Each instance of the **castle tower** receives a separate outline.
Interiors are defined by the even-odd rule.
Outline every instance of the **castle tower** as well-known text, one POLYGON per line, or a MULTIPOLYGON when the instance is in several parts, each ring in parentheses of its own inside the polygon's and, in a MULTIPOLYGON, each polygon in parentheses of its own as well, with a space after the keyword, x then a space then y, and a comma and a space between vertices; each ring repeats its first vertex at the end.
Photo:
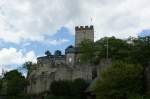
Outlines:
POLYGON ((88 39, 94 42, 94 28, 92 24, 89 28, 89 26, 84 26, 86 27, 82 26, 78 27, 77 25, 75 28, 75 47, 78 47, 81 42, 86 39, 88 39))

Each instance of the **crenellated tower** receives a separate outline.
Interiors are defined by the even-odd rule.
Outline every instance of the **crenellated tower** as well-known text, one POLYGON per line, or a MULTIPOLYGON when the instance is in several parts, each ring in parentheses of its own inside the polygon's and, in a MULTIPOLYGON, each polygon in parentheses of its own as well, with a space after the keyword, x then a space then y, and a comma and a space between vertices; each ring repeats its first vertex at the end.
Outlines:
POLYGON ((81 27, 77 26, 75 28, 75 47, 78 47, 81 42, 86 39, 88 39, 94 42, 94 29, 93 25, 89 26, 79 26, 81 27))

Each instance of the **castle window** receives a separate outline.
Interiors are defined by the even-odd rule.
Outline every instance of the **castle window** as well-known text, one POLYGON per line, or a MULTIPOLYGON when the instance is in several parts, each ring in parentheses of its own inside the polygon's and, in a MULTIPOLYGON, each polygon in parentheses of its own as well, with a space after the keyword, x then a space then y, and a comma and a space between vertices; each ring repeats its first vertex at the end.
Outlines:
POLYGON ((72 58, 70 56, 69 61, 69 63, 72 63, 72 58))

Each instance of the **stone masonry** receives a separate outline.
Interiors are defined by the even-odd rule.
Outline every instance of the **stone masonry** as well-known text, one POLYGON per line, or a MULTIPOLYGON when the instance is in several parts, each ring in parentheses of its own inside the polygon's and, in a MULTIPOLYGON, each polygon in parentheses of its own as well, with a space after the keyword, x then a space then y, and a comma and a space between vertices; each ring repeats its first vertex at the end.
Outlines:
POLYGON ((84 27, 82 26, 78 27, 75 27, 75 46, 71 46, 67 47, 65 51, 65 55, 59 54, 56 53, 55 55, 38 57, 37 60, 37 65, 35 69, 28 75, 29 85, 27 88, 27 93, 30 94, 40 94, 49 91, 50 86, 52 81, 63 80, 73 80, 79 78, 89 81, 92 81, 93 77, 93 75, 95 75, 95 73, 93 73, 93 71, 98 70, 99 66, 92 66, 88 64, 81 65, 80 62, 80 51, 78 47, 81 42, 85 39, 88 39, 94 42, 94 27, 92 26, 89 27, 87 26, 84 27))

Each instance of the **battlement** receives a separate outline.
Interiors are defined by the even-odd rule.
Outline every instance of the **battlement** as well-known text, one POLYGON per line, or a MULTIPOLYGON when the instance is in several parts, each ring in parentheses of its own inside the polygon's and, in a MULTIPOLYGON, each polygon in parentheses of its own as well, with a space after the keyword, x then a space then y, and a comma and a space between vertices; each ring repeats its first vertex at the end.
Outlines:
POLYGON ((75 29, 76 31, 81 30, 93 30, 94 29, 93 25, 89 26, 76 26, 75 29))

